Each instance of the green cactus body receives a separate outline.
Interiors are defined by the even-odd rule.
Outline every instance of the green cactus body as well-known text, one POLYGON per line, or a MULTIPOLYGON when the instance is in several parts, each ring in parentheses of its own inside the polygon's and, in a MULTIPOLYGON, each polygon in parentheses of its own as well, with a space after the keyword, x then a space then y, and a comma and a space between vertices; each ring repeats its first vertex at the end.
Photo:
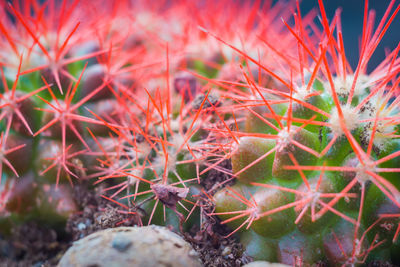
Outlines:
POLYGON ((280 237, 294 228, 294 224, 291 218, 294 218, 294 212, 292 209, 288 209, 281 212, 270 215, 263 216, 263 213, 280 207, 290 202, 289 196, 277 190, 276 191, 264 188, 260 188, 254 195, 254 198, 257 204, 257 211, 256 211, 261 218, 257 219, 251 226, 252 230, 259 234, 263 236, 272 238, 276 238, 280 237))
POLYGON ((239 173, 242 169, 247 168, 238 175, 237 179, 242 183, 246 183, 269 180, 272 176, 272 166, 275 154, 272 150, 275 145, 275 141, 261 138, 253 137, 243 137, 239 139, 239 144, 237 150, 232 157, 232 169, 233 173, 239 173), (250 168, 246 167, 256 161, 258 162, 250 167, 250 168))

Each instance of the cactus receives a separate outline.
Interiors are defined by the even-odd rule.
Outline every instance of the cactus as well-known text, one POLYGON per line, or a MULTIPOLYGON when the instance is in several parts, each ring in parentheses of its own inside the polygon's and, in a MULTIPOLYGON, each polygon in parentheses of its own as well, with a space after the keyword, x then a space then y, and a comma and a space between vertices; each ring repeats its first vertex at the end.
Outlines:
POLYGON ((174 1, 155 6, 145 1, 101 1, 102 5, 88 1, 77 2, 49 0, 2 4, 0 24, 1 60, 0 135, 0 235, 9 236, 13 226, 33 220, 63 232, 67 218, 79 210, 72 193, 76 184, 86 184, 88 190, 96 191, 122 214, 136 218, 128 223, 170 225, 189 239, 188 231, 205 228, 204 219, 213 218, 231 230, 225 237, 234 237, 252 259, 296 265, 326 264, 352 266, 375 262, 398 263, 400 221, 400 142, 399 45, 371 72, 367 71, 368 62, 400 8, 391 2, 377 28, 373 27, 374 17, 366 3, 359 61, 354 70, 347 61, 339 12, 329 21, 322 1, 318 1, 321 25, 315 21, 316 11, 302 16, 298 1, 280 2, 272 6, 260 3, 236 4, 226 11, 228 0, 206 1, 201 5, 192 1, 174 1), (206 186, 213 173, 229 177, 211 186, 206 186))

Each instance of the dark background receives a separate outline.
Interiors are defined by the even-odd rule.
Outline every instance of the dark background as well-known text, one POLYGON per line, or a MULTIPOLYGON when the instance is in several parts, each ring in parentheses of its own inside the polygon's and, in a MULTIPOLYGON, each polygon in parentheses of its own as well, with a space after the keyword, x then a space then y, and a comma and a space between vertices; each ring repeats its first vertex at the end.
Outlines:
MULTIPOLYGON (((327 13, 328 19, 332 19, 337 8, 341 7, 342 11, 341 15, 342 21, 343 38, 346 51, 346 55, 352 67, 355 69, 358 61, 360 40, 362 34, 364 5, 364 0, 323 0, 327 13)), ((368 66, 369 71, 373 70, 385 56, 384 48, 387 48, 393 51, 400 41, 400 11, 395 18, 374 54, 368 66)), ((375 28, 376 28, 385 12, 390 2, 389 0, 369 0, 369 9, 373 9, 376 11, 375 28)), ((299 3, 303 14, 313 8, 319 9, 317 0, 304 0, 299 3)), ((392 13, 400 3, 400 0, 396 0, 392 13)))

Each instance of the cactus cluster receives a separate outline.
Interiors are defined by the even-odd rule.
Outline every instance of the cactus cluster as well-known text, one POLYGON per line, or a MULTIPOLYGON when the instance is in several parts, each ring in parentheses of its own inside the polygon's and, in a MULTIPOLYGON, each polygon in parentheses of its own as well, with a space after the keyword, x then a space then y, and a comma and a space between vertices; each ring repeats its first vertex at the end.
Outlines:
POLYGON ((1 1, 0 32, 1 93, 0 98, 0 179, 0 234, 8 237, 13 226, 31 220, 62 230, 69 215, 79 212, 72 193, 74 185, 84 182, 120 208, 119 213, 134 217, 137 224, 173 225, 181 233, 202 225, 206 217, 214 217, 232 230, 228 236, 234 236, 253 260, 265 260, 299 266, 317 264, 353 266, 376 261, 399 264, 400 200, 400 70, 399 45, 372 71, 366 69, 371 57, 400 9, 393 0, 377 25, 366 1, 358 65, 353 69, 345 57, 353 51, 345 51, 339 10, 330 21, 320 0, 316 9, 303 16, 298 1, 270 3, 232 3, 228 0, 212 1, 164 1, 156 4, 149 1, 55 1, 1 1), (212 171, 229 178, 210 187, 203 186, 212 171))

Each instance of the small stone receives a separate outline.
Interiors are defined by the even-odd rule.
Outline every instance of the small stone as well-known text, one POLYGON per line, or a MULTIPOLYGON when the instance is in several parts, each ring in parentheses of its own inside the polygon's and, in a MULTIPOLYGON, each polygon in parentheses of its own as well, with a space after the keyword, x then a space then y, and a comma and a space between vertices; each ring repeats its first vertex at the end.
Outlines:
POLYGON ((231 251, 232 253, 231 247, 228 246, 224 248, 222 252, 222 256, 227 256, 227 255, 231 254, 231 251))
POLYGON ((165 267, 169 266, 180 267, 201 267, 202 265, 197 253, 193 253, 193 248, 185 241, 181 237, 164 227, 151 225, 144 227, 124 227, 112 228, 96 232, 78 241, 74 242, 61 259, 58 266, 60 267, 69 266, 95 266, 99 267, 112 266, 128 266, 165 267))
POLYGON ((81 231, 87 228, 85 224, 81 222, 81 224, 80 222, 77 226, 77 228, 81 231))

